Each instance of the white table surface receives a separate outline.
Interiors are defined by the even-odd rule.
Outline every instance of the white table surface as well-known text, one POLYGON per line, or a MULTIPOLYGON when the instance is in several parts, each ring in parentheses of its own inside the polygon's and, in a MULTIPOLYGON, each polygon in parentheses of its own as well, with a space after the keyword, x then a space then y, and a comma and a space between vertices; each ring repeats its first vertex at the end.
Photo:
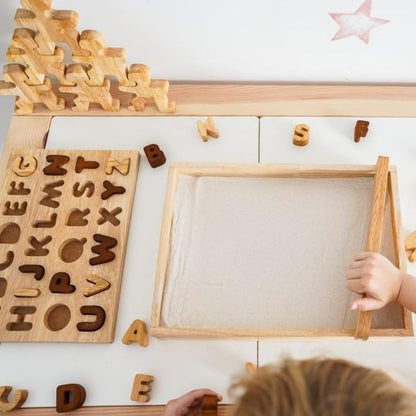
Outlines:
POLYGON ((199 136, 196 125, 196 118, 55 118, 51 126, 47 147, 57 149, 138 149, 142 153, 128 243, 114 344, 30 344, 2 343, 0 347, 0 385, 7 384, 30 389, 30 394, 25 406, 54 406, 56 385, 74 382, 82 384, 87 390, 86 406, 103 405, 122 405, 135 404, 129 400, 134 376, 138 373, 153 375, 155 379, 149 404, 162 404, 192 389, 202 387, 211 388, 225 395, 228 402, 227 389, 234 375, 244 373, 246 361, 257 363, 257 341, 168 341, 151 338, 149 348, 143 348, 135 344, 127 346, 121 343, 121 339, 133 319, 143 319, 149 326, 155 273, 168 167, 169 162, 190 160, 197 161, 258 162, 258 118, 215 118, 222 138, 204 143, 199 136), (165 153, 168 162, 160 168, 152 169, 144 155, 143 146, 156 142, 165 153))
MULTIPOLYGON (((59 383, 78 382, 86 386, 88 394, 87 405, 112 404, 131 404, 129 397, 134 373, 147 373, 156 376, 151 404, 163 403, 195 387, 208 386, 225 394, 233 376, 244 371, 245 361, 256 362, 257 346, 255 341, 240 342, 230 341, 162 341, 152 338, 147 350, 135 345, 127 346, 121 344, 121 338, 133 319, 140 318, 149 323, 167 166, 151 170, 144 155, 140 166, 128 245, 116 332, 114 345, 44 344, 0 344, 0 384, 10 384, 31 389, 28 406, 54 406, 54 390, 59 383)), ((166 154, 168 161, 258 162, 258 158, 262 162, 299 163, 374 163, 379 154, 388 155, 399 170, 399 187, 405 232, 414 229, 416 220, 413 214, 416 202, 413 193, 416 177, 413 160, 416 155, 416 147, 412 131, 416 131, 416 119, 370 119, 369 135, 358 144, 353 142, 353 132, 356 119, 340 118, 261 118, 260 123, 260 143, 258 139, 258 120, 254 118, 215 118, 222 138, 204 143, 198 138, 195 117, 143 118, 62 118, 53 119, 47 148, 98 149, 113 148, 142 150, 145 145, 156 142, 166 154), (311 126, 310 144, 304 148, 292 146, 293 127, 303 121, 311 126)), ((367 343, 352 340, 328 341, 315 339, 307 341, 259 341, 259 365, 275 361, 285 354, 300 358, 321 354, 344 357, 369 365, 375 365, 387 369, 416 388, 415 339, 387 341, 371 340, 367 343)), ((9 103, 3 100, 4 114, 11 110, 9 103)), ((7 122, 0 124, 2 135, 7 129, 7 122)), ((415 267, 409 264, 409 271, 416 273, 415 267)))

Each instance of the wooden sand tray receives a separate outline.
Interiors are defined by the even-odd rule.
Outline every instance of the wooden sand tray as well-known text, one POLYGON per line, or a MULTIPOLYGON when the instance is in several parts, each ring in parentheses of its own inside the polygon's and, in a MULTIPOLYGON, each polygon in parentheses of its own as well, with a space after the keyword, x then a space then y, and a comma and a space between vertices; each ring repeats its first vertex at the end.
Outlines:
POLYGON ((352 215, 352 223, 345 226, 347 231, 355 225, 362 234, 370 216, 370 227, 368 231, 368 249, 379 251, 384 212, 384 202, 387 190, 391 220, 384 224, 385 234, 390 234, 393 241, 391 260, 401 269, 405 268, 397 190, 396 171, 394 167, 388 168, 388 159, 381 157, 376 170, 374 166, 302 165, 199 164, 173 163, 170 168, 161 237, 153 306, 151 334, 157 337, 255 337, 356 336, 362 338, 373 336, 413 336, 410 312, 396 305, 396 310, 385 311, 390 318, 396 314, 398 322, 374 321, 374 327, 370 330, 371 314, 359 315, 357 332, 354 331, 355 321, 348 324, 345 317, 345 298, 339 297, 320 299, 320 295, 315 296, 317 303, 305 294, 297 302, 292 298, 295 291, 310 293, 322 281, 336 282, 343 293, 348 293, 344 286, 344 272, 350 259, 338 259, 365 248, 343 241, 347 239, 361 242, 333 226, 340 242, 324 244, 323 252, 336 253, 333 267, 329 257, 320 257, 320 253, 308 257, 307 239, 313 240, 313 235, 305 233, 300 224, 309 223, 320 231, 315 242, 324 241, 330 229, 325 229, 326 217, 330 212, 325 210, 327 204, 337 209, 336 198, 343 200, 339 204, 357 205, 357 200, 342 199, 341 194, 355 187, 357 194, 355 198, 368 200, 368 208, 373 207, 373 212, 354 212, 350 206, 345 205, 345 216, 352 215), (289 195, 295 192, 307 192, 298 209, 292 199, 285 200, 278 188, 288 186, 289 195), (313 200, 313 190, 324 193, 324 202, 320 210, 313 200), (276 226, 277 232, 268 239, 266 231, 280 221, 291 225, 285 228, 284 224, 276 226), (238 214, 252 202, 259 214, 238 214), (328 308, 314 319, 312 311, 326 303, 328 308), (338 308, 342 314, 339 323, 329 317, 338 308), (261 222, 265 211, 272 213, 271 224, 261 222), (181 246, 189 239, 192 243, 191 247, 186 246, 181 255, 181 246), (273 268, 268 280, 262 276, 268 268, 273 268), (267 197, 265 190, 256 192, 262 185, 273 194, 267 197), (313 275, 312 264, 323 262, 313 275), (342 274, 341 278, 333 274, 332 267, 342 274), (250 240, 256 232, 260 237, 256 240, 250 240), (252 232, 250 223, 259 224, 252 232), (288 203, 288 210, 278 208, 288 203), (257 303, 252 301, 258 291, 257 303), (248 259, 251 255, 254 260, 252 265, 248 259), (303 304, 312 304, 308 310, 303 304), (332 205, 327 202, 331 199, 335 201, 332 205), (358 216, 364 221, 358 224, 358 216), (244 186, 251 186, 246 192, 244 186), (271 262, 265 264, 263 258, 271 262), (292 289, 284 290, 285 285, 292 289), (299 304, 299 311, 294 305, 299 304))
POLYGON ((124 260, 139 160, 138 151, 68 151, 23 149, 12 151, 6 168, 1 195, 0 256, 1 277, 0 322, 4 323, 0 329, 0 341, 102 342, 113 342, 124 260))

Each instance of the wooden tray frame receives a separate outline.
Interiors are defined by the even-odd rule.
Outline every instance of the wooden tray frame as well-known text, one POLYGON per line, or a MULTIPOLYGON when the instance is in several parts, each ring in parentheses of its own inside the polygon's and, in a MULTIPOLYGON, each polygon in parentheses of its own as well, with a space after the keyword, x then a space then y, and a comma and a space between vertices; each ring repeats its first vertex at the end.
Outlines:
MULTIPOLYGON (((164 327, 161 322, 163 302, 163 298, 165 291, 168 265, 170 260, 170 246, 174 207, 179 175, 184 175, 198 177, 213 177, 298 178, 345 178, 374 177, 376 171, 375 166, 369 165, 301 165, 279 164, 252 164, 172 163, 169 168, 165 205, 162 223, 158 261, 156 271, 156 277, 150 334, 160 338, 247 338, 300 337, 337 337, 354 336, 355 329, 274 329, 196 328, 164 327)), ((389 170, 388 188, 391 204, 391 211, 395 258, 396 266, 402 270, 406 270, 405 255, 403 244, 399 203, 397 188, 397 175, 396 168, 392 166, 389 170)), ((402 307, 402 328, 388 329, 370 329, 370 336, 413 336, 413 328, 410 311, 402 307)))
MULTIPOLYGON (((169 95, 177 104, 176 112, 165 116, 264 116, 379 117, 416 117, 416 84, 308 84, 254 83, 211 83, 171 83, 169 95)), ((12 148, 45 148, 51 123, 53 116, 164 116, 149 106, 141 113, 132 113, 126 109, 126 103, 122 102, 121 111, 117 113, 110 113, 94 109, 86 113, 78 113, 71 111, 69 107, 61 112, 51 112, 40 106, 36 106, 34 115, 28 116, 13 115, 10 122, 8 134, 5 141, 0 162, 0 177, 4 178, 5 168, 12 148)), ((160 415, 163 411, 163 406, 133 406, 108 406, 86 407, 76 410, 80 416, 135 414, 146 416, 160 415)), ((59 415, 54 408, 24 408, 14 411, 15 416, 46 416, 59 415)), ((397 249, 397 256, 400 267, 406 266, 406 258, 403 254, 403 249, 397 249)), ((407 311, 404 315, 405 328, 412 328, 411 314, 407 311)), ((398 229, 396 238, 402 248, 403 237, 401 229, 398 229)), ((229 406, 219 406, 219 415, 226 415, 229 406)))

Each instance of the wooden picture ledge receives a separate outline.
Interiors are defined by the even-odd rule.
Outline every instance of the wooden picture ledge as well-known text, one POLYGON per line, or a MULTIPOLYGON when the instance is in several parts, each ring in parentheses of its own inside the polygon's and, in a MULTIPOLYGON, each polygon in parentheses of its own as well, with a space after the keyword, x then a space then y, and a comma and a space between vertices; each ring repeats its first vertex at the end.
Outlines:
POLYGON ((36 104, 32 115, 69 116, 169 116, 280 116, 306 116, 409 117, 416 117, 416 84, 295 84, 273 83, 212 83, 170 82, 169 96, 176 102, 176 113, 160 113, 156 107, 150 104, 141 112, 134 112, 127 109, 131 95, 120 91, 117 84, 112 85, 111 91, 113 96, 121 101, 120 111, 114 112, 105 111, 92 104, 89 112, 76 112, 71 109, 71 95, 64 95, 69 98, 66 108, 60 111, 50 111, 41 104, 36 104))

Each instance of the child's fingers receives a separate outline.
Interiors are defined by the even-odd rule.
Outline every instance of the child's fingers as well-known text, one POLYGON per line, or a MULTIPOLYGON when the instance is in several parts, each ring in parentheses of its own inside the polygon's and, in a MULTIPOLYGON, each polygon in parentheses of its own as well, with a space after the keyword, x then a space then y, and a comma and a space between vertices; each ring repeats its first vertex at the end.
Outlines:
POLYGON ((358 260, 360 261, 355 261, 351 263, 350 262, 349 269, 355 269, 361 267, 365 264, 365 260, 358 260))
POLYGON ((356 254, 355 254, 353 258, 354 258, 354 261, 366 260, 366 259, 374 254, 373 252, 360 252, 356 254))
POLYGON ((361 280, 359 279, 353 279, 351 280, 347 280, 346 287, 351 291, 359 294, 364 293, 364 286, 361 280))
POLYGON ((368 311, 379 309, 384 306, 383 302, 377 299, 369 297, 364 297, 362 298, 353 300, 349 305, 351 310, 368 311))
POLYGON ((354 269, 348 269, 346 273, 346 276, 347 280, 356 279, 361 279, 362 277, 362 272, 361 268, 358 268, 354 269))

